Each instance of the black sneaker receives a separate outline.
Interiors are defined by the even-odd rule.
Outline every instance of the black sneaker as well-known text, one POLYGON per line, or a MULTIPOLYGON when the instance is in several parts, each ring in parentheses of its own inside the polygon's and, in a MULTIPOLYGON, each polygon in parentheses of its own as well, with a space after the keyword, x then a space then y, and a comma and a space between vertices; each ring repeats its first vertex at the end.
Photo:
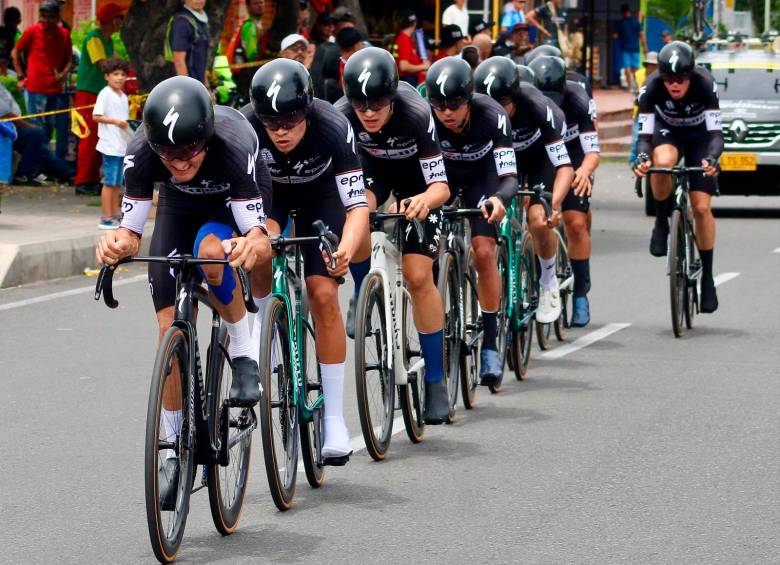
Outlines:
POLYGON ((705 282, 703 281, 701 286, 700 309, 701 313, 712 313, 718 309, 718 302, 715 285, 713 281, 705 282))
POLYGON ((668 251, 668 240, 669 230, 668 226, 661 228, 657 225, 653 229, 650 244, 650 254, 656 257, 663 257, 667 255, 668 251))
POLYGON ((251 407, 258 403, 260 398, 259 371, 257 363, 252 359, 243 355, 232 360, 233 374, 233 379, 229 394, 230 404, 237 407, 251 407))
POLYGON ((39 187, 43 186, 43 183, 39 181, 35 178, 24 176, 16 176, 13 180, 13 184, 18 185, 31 186, 35 187, 39 187))
POLYGON ((171 511, 175 509, 179 478, 179 473, 180 467, 178 458, 167 458, 158 468, 158 484, 160 505, 162 510, 167 511, 171 511))
POLYGON ((443 423, 449 417, 449 404, 446 385, 443 379, 436 382, 424 382, 425 390, 424 422, 429 425, 438 425, 443 423))
POLYGON ((91 184, 81 184, 75 186, 75 195, 96 196, 100 195, 101 189, 101 184, 91 184))
POLYGON ((350 297, 349 304, 346 319, 345 328, 346 334, 349 338, 354 339, 355 333, 355 324, 356 302, 356 298, 354 294, 350 297))

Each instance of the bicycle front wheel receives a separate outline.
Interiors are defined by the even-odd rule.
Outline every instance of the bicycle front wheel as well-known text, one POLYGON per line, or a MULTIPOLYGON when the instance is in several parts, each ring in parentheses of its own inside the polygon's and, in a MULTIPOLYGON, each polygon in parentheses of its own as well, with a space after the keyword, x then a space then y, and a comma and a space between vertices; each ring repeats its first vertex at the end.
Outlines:
POLYGON ((691 277, 690 274, 692 267, 698 269, 701 264, 694 234, 690 220, 686 224, 688 237, 687 238, 687 257, 685 265, 687 286, 685 305, 685 323, 687 329, 691 329, 694 324, 694 318, 698 308, 698 277, 691 277))
POLYGON ((290 352, 290 338, 287 311, 284 303, 277 298, 272 298, 266 306, 265 310, 260 350, 260 369, 263 388, 260 403, 260 418, 265 466, 271 495, 275 504, 279 510, 284 511, 291 507, 295 490, 298 459, 298 408, 295 401, 294 382, 290 352))
POLYGON ((687 288, 687 275, 685 265, 685 228, 682 213, 679 209, 675 209, 672 214, 669 253, 669 274, 672 327, 675 337, 681 337, 684 332, 684 313, 687 288))
MULTIPOLYGON (((321 426, 322 419, 319 414, 306 422, 301 422, 299 426, 301 444, 300 448, 306 477, 309 484, 312 488, 319 488, 324 483, 324 466, 318 462, 318 456, 321 451, 321 446, 317 444, 323 437, 321 428, 317 431, 316 426, 321 426)), ((305 370, 303 377, 306 403, 310 405, 316 401, 322 390, 322 382, 320 368, 317 357, 313 322, 310 315, 304 305, 303 312, 304 320, 302 340, 303 366, 305 370)))
MULTIPOLYGON (((507 339, 508 327, 512 321, 508 318, 510 286, 510 267, 509 258, 506 246, 500 245, 498 249, 498 262, 499 276, 502 283, 502 290, 500 304, 497 313, 497 331, 496 340, 497 350, 501 358, 501 370, 503 371, 507 355, 508 343, 507 339)), ((489 390, 493 393, 497 393, 501 388, 501 382, 488 385, 489 390)))
POLYGON ((166 332, 160 344, 154 366, 147 409, 145 452, 145 498, 148 529, 153 552, 161 563, 171 563, 175 558, 183 537, 188 513, 194 467, 194 415, 187 410, 190 386, 189 373, 189 348, 188 337, 182 329, 174 326, 166 332))
MULTIPOLYGON (((418 371, 418 375, 409 375, 407 385, 398 386, 399 402, 407 435, 412 443, 420 443, 424 436, 425 426, 423 412, 425 397, 424 379, 422 375, 422 371, 418 371)), ((406 371, 417 361, 421 358, 421 349, 418 333, 414 324, 411 300, 405 292, 401 311, 402 345, 404 349, 404 366, 399 369, 406 371)))
POLYGON ((566 329, 570 327, 570 317, 571 313, 570 298, 573 292, 573 273, 569 257, 566 243, 560 231, 556 230, 558 241, 558 245, 556 257, 556 272, 558 279, 562 284, 560 290, 561 314, 553 324, 555 334, 558 341, 565 341, 566 329))
POLYGON ((515 362, 513 367, 516 380, 522 380, 526 377, 529 364, 534 321, 531 315, 535 298, 534 286, 535 274, 535 256, 530 236, 526 236, 520 244, 517 265, 517 299, 515 307, 515 315, 520 322, 516 331, 512 332, 512 341, 510 349, 513 353, 515 362))
POLYGON ((384 459, 389 448, 392 435, 395 396, 394 375, 387 364, 391 354, 387 341, 387 323, 385 312, 384 283, 380 274, 373 274, 366 278, 361 288, 356 308, 355 359, 356 388, 361 429, 368 453, 374 460, 379 461, 384 459))
POLYGON ((216 381, 208 384, 209 390, 214 391, 210 399, 209 412, 212 416, 212 436, 215 446, 227 441, 228 461, 226 467, 216 463, 208 466, 207 481, 211 514, 216 529, 223 535, 228 535, 234 532, 238 524, 248 483, 248 477, 251 455, 252 437, 251 433, 256 426, 256 417, 250 408, 229 407, 226 402, 232 382, 232 372, 223 352, 227 350, 229 338, 224 324, 220 327, 219 342, 222 347, 210 352, 208 375, 216 381))
POLYGON ((477 276, 475 266, 475 252, 470 247, 466 256, 465 288, 463 290, 464 309, 463 307, 464 340, 462 344, 460 375, 461 391, 465 408, 472 409, 476 402, 476 392, 479 381, 477 360, 479 349, 479 337, 482 330, 481 326, 479 302, 476 287, 477 276))
POLYGON ((459 378, 461 338, 461 321, 459 296, 461 291, 455 256, 451 253, 446 253, 440 264, 438 280, 438 289, 442 299, 444 314, 444 323, 443 327, 444 339, 444 349, 443 353, 444 365, 444 375, 448 396, 449 411, 446 423, 453 423, 455 415, 459 383, 459 378))

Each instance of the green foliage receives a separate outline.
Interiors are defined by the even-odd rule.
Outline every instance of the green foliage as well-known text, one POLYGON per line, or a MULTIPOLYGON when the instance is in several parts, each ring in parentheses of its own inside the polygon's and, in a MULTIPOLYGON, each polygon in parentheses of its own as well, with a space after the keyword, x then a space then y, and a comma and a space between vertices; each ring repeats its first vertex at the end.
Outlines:
MULTIPOLYGON (((91 31, 98 28, 98 22, 95 18, 91 20, 86 20, 81 22, 71 30, 71 40, 73 45, 80 50, 82 49, 85 37, 91 31)), ((114 52, 116 56, 129 61, 129 54, 122 40, 119 31, 111 35, 111 39, 114 52)))
POLYGON ((681 20, 690 13, 692 5, 691 0, 652 0, 648 5, 648 15, 662 19, 672 28, 673 32, 681 31, 682 25, 681 20))
POLYGON ((26 106, 24 101, 24 97, 18 86, 18 80, 16 77, 6 76, 0 76, 0 82, 9 92, 18 104, 23 116, 26 112, 26 106))

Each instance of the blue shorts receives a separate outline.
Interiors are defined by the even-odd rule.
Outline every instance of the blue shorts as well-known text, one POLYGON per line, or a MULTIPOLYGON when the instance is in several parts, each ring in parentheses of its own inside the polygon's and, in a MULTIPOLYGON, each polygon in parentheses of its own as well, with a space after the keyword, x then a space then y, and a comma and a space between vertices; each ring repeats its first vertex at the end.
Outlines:
POLYGON ((622 51, 622 68, 629 68, 635 70, 639 69, 640 57, 640 52, 628 52, 622 51))
POLYGON ((123 165, 125 157, 108 155, 103 154, 102 159, 103 163, 102 167, 103 171, 103 184, 110 186, 120 186, 124 185, 123 165))

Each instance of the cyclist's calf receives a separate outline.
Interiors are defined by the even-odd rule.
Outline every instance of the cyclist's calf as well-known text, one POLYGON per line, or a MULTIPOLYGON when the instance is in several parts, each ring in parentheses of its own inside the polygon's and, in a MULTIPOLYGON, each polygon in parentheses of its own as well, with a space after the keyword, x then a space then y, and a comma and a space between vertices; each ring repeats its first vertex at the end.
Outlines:
POLYGON ((344 362, 346 354, 346 341, 345 332, 338 300, 338 286, 332 278, 319 275, 314 275, 306 278, 306 286, 310 310, 315 321, 315 337, 319 362, 329 364, 344 362))

